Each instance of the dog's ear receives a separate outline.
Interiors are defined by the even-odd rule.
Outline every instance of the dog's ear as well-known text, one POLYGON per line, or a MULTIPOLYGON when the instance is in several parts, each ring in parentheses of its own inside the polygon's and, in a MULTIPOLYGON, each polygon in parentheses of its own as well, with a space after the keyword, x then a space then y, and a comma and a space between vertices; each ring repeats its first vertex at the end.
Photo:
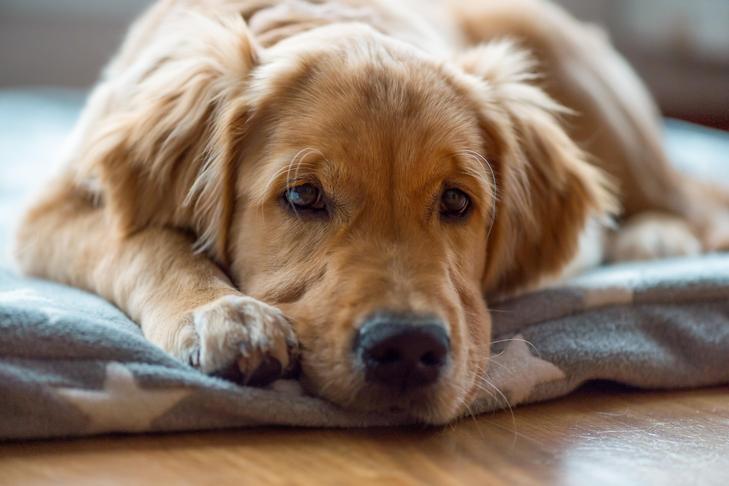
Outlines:
POLYGON ((186 227, 198 236, 198 247, 209 252, 221 262, 226 262, 227 234, 235 202, 236 174, 249 111, 245 95, 250 71, 258 61, 258 50, 245 23, 239 16, 227 18, 210 18, 193 12, 172 12, 168 21, 154 26, 155 32, 132 31, 128 44, 145 37, 145 44, 133 46, 140 50, 130 57, 128 45, 89 101, 83 129, 86 133, 78 154, 81 178, 93 177, 101 183, 103 200, 122 235, 129 235, 150 224, 186 227), (118 65, 131 60, 130 64, 118 65))
POLYGON ((609 182, 604 174, 588 162, 586 154, 572 141, 560 124, 558 115, 567 112, 536 85, 535 64, 528 53, 509 42, 499 41, 474 48, 459 59, 460 66, 470 75, 471 89, 475 96, 484 135, 486 156, 494 175, 497 195, 496 207, 488 240, 486 267, 483 279, 484 291, 488 294, 504 294, 526 287, 560 271, 576 253, 580 235, 591 216, 599 217, 615 211, 616 203, 609 182))

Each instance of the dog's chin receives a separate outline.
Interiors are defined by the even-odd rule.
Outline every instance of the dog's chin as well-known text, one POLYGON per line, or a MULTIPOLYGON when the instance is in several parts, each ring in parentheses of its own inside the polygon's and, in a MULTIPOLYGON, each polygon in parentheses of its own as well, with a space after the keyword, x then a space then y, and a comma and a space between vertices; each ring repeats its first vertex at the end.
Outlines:
POLYGON ((378 414, 382 415, 389 414, 403 418, 408 422, 435 426, 444 425, 453 421, 466 413, 465 398, 444 383, 413 390, 394 390, 383 386, 361 383, 356 385, 350 384, 347 390, 341 389, 335 390, 331 387, 324 388, 329 393, 323 393, 304 379, 302 383, 307 392, 325 399, 346 410, 363 413, 378 414))
MULTIPOLYGON (((374 412, 386 412, 404 415, 414 422, 434 426, 447 424, 458 418, 463 412, 463 400, 442 386, 436 386, 415 391, 395 394, 391 393, 382 395, 380 401, 376 402, 370 399, 370 404, 363 406, 363 411, 374 412)), ((378 396, 376 392, 368 387, 362 395, 368 397, 378 396)))

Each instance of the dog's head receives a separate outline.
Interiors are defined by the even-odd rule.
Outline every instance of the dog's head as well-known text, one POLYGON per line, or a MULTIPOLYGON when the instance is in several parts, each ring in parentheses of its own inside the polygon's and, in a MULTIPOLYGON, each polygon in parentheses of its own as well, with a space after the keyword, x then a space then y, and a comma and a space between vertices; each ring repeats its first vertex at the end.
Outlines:
POLYGON ((179 111, 181 125, 162 129, 174 116, 149 124, 146 137, 155 132, 169 145, 149 142, 150 151, 166 149, 179 157, 205 160, 191 176, 186 204, 204 248, 226 265, 242 292, 279 307, 290 317, 300 342, 303 383, 311 391, 343 406, 365 410, 404 410, 419 420, 438 424, 460 415, 482 386, 489 356, 491 323, 483 296, 512 291, 558 271, 575 252, 578 236, 590 214, 603 212, 611 201, 602 178, 563 131, 553 113, 560 109, 530 81, 533 67, 524 53, 505 42, 477 48, 454 60, 439 61, 360 25, 321 28, 263 49, 254 44, 241 21, 210 24, 208 44, 238 39, 238 49, 211 48, 195 100, 187 97, 192 86, 181 85, 175 95, 175 77, 170 75, 167 98, 191 103, 179 111))

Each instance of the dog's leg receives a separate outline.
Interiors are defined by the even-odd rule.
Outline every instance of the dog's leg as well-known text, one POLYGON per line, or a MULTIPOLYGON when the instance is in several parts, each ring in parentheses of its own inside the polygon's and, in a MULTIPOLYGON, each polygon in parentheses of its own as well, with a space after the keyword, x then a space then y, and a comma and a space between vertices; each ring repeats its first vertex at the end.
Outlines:
POLYGON ((682 256, 699 255, 702 250, 702 245, 684 220, 667 214, 645 212, 632 217, 623 224, 619 231, 610 238, 607 251, 607 260, 616 262, 623 261, 648 260, 682 256))
POLYGON ((52 279, 92 291, 112 301, 140 325, 147 338, 177 358, 198 367, 206 373, 217 373, 250 383, 270 381, 290 366, 296 344, 290 324, 279 310, 238 292, 223 272, 209 259, 192 251, 192 239, 180 231, 158 227, 145 229, 131 236, 122 238, 115 235, 108 214, 66 182, 60 184, 28 213, 20 228, 16 249, 17 260, 22 270, 29 274, 52 279))
MULTIPOLYGON (((597 28, 577 21, 559 7, 543 0, 492 0, 480 2, 464 0, 454 2, 457 16, 470 42, 475 43, 506 37, 512 38, 530 48, 536 55, 543 78, 537 81, 551 96, 575 114, 564 117, 565 124, 570 134, 618 184, 626 221, 642 213, 662 213, 661 219, 672 218, 683 221, 706 251, 729 248, 729 202, 721 202, 729 190, 720 195, 721 189, 695 190, 695 182, 674 169, 664 149, 659 112, 645 87, 624 59, 612 48, 606 35, 597 28)), ((666 248, 655 248, 659 254, 666 248)), ((645 223, 645 217, 638 222, 645 223)))
POLYGON ((619 230, 608 237, 607 258, 612 261, 648 260, 659 258, 696 255, 704 251, 729 251, 729 188, 724 188, 717 185, 705 183, 687 177, 682 180, 682 187, 686 189, 692 201, 702 205, 698 220, 703 227, 700 231, 696 231, 697 225, 692 227, 686 218, 666 213, 645 212, 635 215, 623 222, 619 230))

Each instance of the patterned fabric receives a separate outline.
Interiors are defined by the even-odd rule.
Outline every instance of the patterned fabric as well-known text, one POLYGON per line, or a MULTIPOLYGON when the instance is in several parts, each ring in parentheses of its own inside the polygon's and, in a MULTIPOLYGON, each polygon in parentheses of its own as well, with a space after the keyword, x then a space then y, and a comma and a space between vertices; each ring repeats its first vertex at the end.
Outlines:
MULTIPOLYGON (((0 423, 0 438, 31 438, 84 435, 106 432, 170 431, 263 425, 288 425, 326 427, 387 425, 408 423, 404 417, 392 414, 360 414, 347 412, 316 398, 303 395, 295 382, 281 380, 267 389, 247 388, 207 376, 175 360, 145 340, 138 327, 113 306, 94 295, 52 283, 21 278, 4 271, 0 275, 0 423)), ((496 335, 482 394, 470 408, 474 414, 563 395, 588 380, 605 379, 645 388, 681 388, 729 383, 729 255, 602 268, 565 284, 493 306, 496 335)))
MULTIPOLYGON (((145 340, 138 327, 113 305, 91 294, 57 284, 20 277, 7 270, 0 270, 0 439, 81 436, 109 432, 175 431, 266 425, 347 427, 404 424, 408 419, 398 414, 360 414, 344 411, 320 399, 304 395, 295 381, 279 381, 267 389, 247 388, 204 375, 175 360, 145 340)), ((563 284, 492 305, 495 334, 489 372, 471 412, 478 413, 561 396, 588 380, 610 380, 645 388, 685 388, 729 383, 729 254, 601 268, 563 284)), ((43 170, 43 160, 54 152, 77 112, 79 104, 55 93, 0 94, 0 244, 6 247, 9 223, 19 211, 19 200, 43 170)), ((711 158, 710 146, 720 154, 729 153, 727 140, 715 134, 671 124, 669 140, 688 140, 707 151, 703 161, 711 158)))

